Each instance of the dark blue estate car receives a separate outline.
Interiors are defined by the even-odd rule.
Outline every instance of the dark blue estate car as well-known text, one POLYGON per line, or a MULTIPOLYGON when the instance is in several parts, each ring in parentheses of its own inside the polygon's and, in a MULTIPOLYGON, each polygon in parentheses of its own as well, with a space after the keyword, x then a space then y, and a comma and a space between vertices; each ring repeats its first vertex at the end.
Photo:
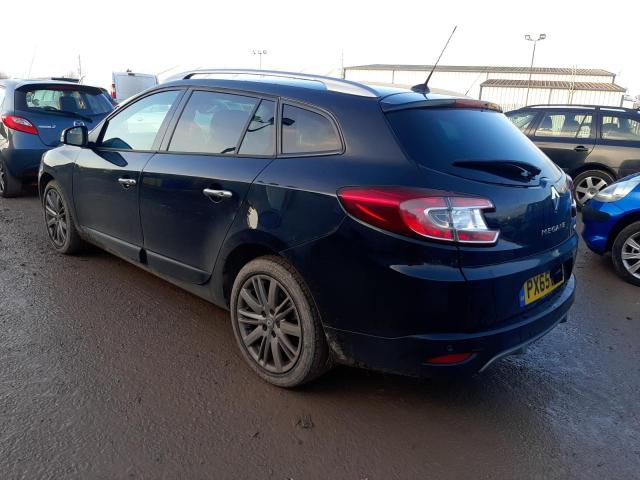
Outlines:
POLYGON ((1 79, 0 87, 0 196, 9 197, 20 194, 24 183, 35 183, 42 155, 46 151, 60 144, 60 137, 63 130, 74 125, 85 125, 92 128, 114 109, 108 98, 101 89, 69 82, 50 80, 21 80, 1 79))
POLYGON ((260 376, 275 385, 291 387, 315 378, 336 362, 416 376, 476 372, 547 333, 566 317, 576 291, 573 270, 577 244, 570 180, 492 104, 407 90, 378 89, 338 79, 277 72, 195 71, 145 92, 121 107, 89 134, 84 126, 65 131, 64 145, 44 155, 39 182, 47 229, 53 247, 63 253, 76 252, 84 241, 94 243, 231 311, 232 325, 243 357, 260 376))

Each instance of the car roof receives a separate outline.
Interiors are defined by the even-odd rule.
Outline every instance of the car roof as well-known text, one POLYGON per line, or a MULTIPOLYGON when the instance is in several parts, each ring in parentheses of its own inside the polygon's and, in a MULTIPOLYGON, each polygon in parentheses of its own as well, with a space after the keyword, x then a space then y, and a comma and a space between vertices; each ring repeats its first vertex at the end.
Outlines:
POLYGON ((374 86, 338 78, 315 75, 276 71, 250 70, 195 70, 189 72, 185 72, 172 77, 157 87, 187 86, 231 89, 270 95, 288 97, 304 101, 307 97, 320 98, 324 93, 360 98, 371 99, 378 101, 394 96, 401 96, 393 103, 424 101, 427 96, 423 93, 414 92, 408 89, 385 86, 374 86))

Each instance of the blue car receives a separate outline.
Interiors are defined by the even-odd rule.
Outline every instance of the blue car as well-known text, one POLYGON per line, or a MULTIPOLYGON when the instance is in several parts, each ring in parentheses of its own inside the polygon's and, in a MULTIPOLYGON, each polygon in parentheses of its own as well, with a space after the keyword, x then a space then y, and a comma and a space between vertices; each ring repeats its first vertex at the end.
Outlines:
POLYGON ((59 145, 61 134, 67 127, 85 125, 92 129, 114 109, 107 94, 99 88, 82 85, 76 83, 51 80, 21 80, 1 79, 0 87, 0 196, 9 197, 19 195, 22 191, 23 185, 36 182, 39 165, 44 152, 59 145))
POLYGON ((75 127, 64 131, 64 145, 44 154, 38 183, 51 247, 64 255, 78 252, 85 241, 95 244, 228 310, 240 354, 260 377, 278 386, 291 387, 310 381, 336 362, 420 377, 474 373, 543 336, 566 318, 576 292, 573 271, 578 242, 570 178, 557 167, 491 103, 432 94, 422 87, 414 90, 378 88, 334 78, 280 72, 207 70, 190 72, 144 92, 118 108, 97 128, 75 127))
POLYGON ((583 238, 590 249, 598 254, 611 253, 614 266, 619 276, 630 283, 640 286, 640 173, 622 179, 599 192, 582 210, 584 223, 583 238))

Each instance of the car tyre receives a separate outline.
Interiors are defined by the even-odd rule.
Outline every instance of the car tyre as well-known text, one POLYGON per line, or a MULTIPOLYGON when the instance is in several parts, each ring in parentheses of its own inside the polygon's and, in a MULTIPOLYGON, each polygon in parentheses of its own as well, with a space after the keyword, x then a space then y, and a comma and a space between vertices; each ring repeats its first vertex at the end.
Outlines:
POLYGON ((62 189, 57 181, 53 180, 46 185, 42 198, 45 226, 51 246, 57 251, 61 253, 70 255, 76 253, 82 248, 83 244, 82 240, 77 230, 73 216, 69 207, 69 203, 62 189))
POLYGON ((320 318, 310 291, 297 271, 281 257, 265 256, 253 260, 245 265, 236 276, 231 293, 231 318, 235 337, 244 359, 259 376, 268 382, 280 387, 289 388, 297 387, 318 377, 330 368, 331 364, 329 349, 320 318))
POLYGON ((589 170, 579 173, 574 179, 574 196, 578 207, 582 207, 600 191, 609 185, 615 182, 615 178, 607 172, 602 170, 589 170))
POLYGON ((640 222, 636 222, 624 228, 617 236, 612 247, 612 258, 615 269, 617 273, 621 278, 630 283, 635 285, 640 286, 640 222))
POLYGON ((9 171, 4 160, 0 158, 0 196, 7 198, 18 196, 22 191, 22 182, 14 177, 9 171))

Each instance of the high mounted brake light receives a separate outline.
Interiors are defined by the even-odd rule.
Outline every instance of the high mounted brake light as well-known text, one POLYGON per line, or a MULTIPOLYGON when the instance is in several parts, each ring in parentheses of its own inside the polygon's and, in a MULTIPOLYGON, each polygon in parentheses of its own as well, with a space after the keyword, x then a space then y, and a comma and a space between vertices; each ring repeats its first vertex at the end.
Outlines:
POLYGON ((499 230, 489 229, 484 218, 484 211, 495 209, 493 203, 487 199, 443 192, 397 187, 348 187, 340 190, 338 195, 346 211, 363 222, 388 231, 412 237, 425 238, 463 244, 481 244, 490 245, 495 243, 499 236, 499 230))
POLYGON ((501 107, 497 104, 490 102, 479 100, 463 98, 426 98, 423 100, 397 104, 392 104, 382 103, 383 110, 386 112, 418 108, 457 108, 466 109, 489 110, 501 113, 502 111, 501 107))
POLYGON ((463 108, 478 109, 491 110, 499 112, 502 112, 501 107, 497 104, 490 102, 480 100, 461 98, 448 98, 446 99, 439 99, 427 100, 423 102, 419 102, 421 107, 456 108, 463 108))

